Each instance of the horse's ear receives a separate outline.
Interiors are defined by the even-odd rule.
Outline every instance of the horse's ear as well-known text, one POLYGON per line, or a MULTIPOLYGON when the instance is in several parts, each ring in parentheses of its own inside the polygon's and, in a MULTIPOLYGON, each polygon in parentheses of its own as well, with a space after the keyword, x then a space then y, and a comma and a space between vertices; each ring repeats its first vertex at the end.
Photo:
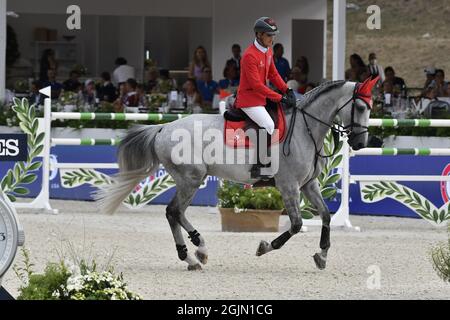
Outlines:
POLYGON ((380 78, 379 74, 378 76, 373 77, 373 76, 366 79, 361 85, 358 91, 359 94, 366 96, 371 96, 373 87, 374 87, 379 80, 380 78))

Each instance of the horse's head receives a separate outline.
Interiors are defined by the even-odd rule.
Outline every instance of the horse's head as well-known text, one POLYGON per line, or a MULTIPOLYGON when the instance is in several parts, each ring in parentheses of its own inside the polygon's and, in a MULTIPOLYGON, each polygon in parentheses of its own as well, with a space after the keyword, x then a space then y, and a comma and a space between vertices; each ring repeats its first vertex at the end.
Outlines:
POLYGON ((379 76, 373 78, 369 78, 362 83, 355 83, 353 87, 353 93, 351 97, 338 111, 339 115, 343 122, 343 125, 348 132, 348 142, 353 150, 359 150, 367 146, 368 138, 368 124, 372 107, 372 90, 374 86, 379 80, 379 76))

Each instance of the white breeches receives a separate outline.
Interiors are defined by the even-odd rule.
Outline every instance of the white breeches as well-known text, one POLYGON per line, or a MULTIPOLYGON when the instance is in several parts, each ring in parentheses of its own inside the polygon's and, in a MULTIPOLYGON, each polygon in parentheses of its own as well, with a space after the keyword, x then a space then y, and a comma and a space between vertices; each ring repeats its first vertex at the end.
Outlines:
POLYGON ((265 129, 271 135, 273 134, 275 127, 274 121, 272 119, 264 106, 257 106, 253 107, 241 108, 241 110, 245 112, 253 121, 261 127, 265 129))

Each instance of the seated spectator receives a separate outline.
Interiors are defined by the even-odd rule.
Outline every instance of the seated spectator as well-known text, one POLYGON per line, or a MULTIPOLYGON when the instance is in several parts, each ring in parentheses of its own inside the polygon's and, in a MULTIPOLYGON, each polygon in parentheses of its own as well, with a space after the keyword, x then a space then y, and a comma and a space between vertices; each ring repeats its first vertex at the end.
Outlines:
POLYGON ((137 83, 135 79, 131 78, 127 80, 125 84, 123 84, 119 87, 120 89, 120 97, 116 100, 115 104, 114 102, 116 112, 123 112, 126 106, 127 107, 138 107, 139 105, 139 96, 136 90, 137 90, 137 83))
POLYGON ((390 81, 384 81, 382 85, 382 93, 385 94, 389 94, 394 95, 394 87, 392 82, 390 81))
POLYGON ((208 59, 207 53, 205 48, 202 46, 200 46, 195 49, 193 60, 190 62, 188 76, 190 78, 194 78, 199 81, 202 77, 202 71, 204 67, 208 67, 211 68, 211 65, 208 59))
POLYGON ((301 56, 300 58, 296 60, 295 67, 298 67, 303 74, 308 75, 309 73, 309 64, 308 60, 305 56, 301 56))
POLYGON ((170 91, 177 90, 177 84, 175 79, 170 78, 169 74, 169 70, 165 69, 161 69, 163 70, 160 70, 160 77, 157 81, 157 85, 154 87, 153 92, 156 93, 161 93, 166 94, 170 92, 170 91))
POLYGON ((290 73, 290 66, 288 60, 283 57, 284 51, 282 44, 278 43, 274 45, 273 50, 273 55, 274 63, 278 72, 283 80, 286 82, 290 73))
POLYGON ((144 107, 148 107, 148 100, 147 100, 145 88, 143 84, 138 84, 137 87, 137 91, 136 89, 139 99, 139 106, 144 107))
POLYGON ((211 68, 207 67, 204 67, 203 70, 202 79, 197 81, 197 86, 203 100, 203 103, 207 105, 212 105, 214 95, 219 93, 219 86, 217 82, 213 80, 212 79, 212 72, 211 68))
POLYGON ((63 88, 63 85, 56 80, 56 71, 53 69, 48 69, 47 75, 48 79, 48 80, 43 83, 43 88, 50 86, 51 88, 51 98, 54 99, 58 99, 60 95, 63 88))
POLYGON ((41 89, 40 82, 38 81, 33 81, 31 85, 30 91, 30 95, 28 98, 30 104, 33 104, 37 106, 42 105, 43 105, 45 97, 38 91, 41 89))
POLYGON ((191 110, 198 111, 196 110, 201 110, 201 106, 203 103, 201 95, 197 87, 197 83, 195 79, 191 78, 190 78, 184 83, 183 87, 184 97, 184 107, 191 110))
POLYGON ((435 76, 435 80, 432 81, 428 87, 429 92, 428 96, 432 99, 439 97, 445 97, 448 95, 447 90, 448 86, 448 82, 446 81, 445 80, 445 74, 444 70, 440 69, 437 69, 436 72, 435 76))
POLYGON ((95 83, 92 79, 89 79, 85 81, 85 83, 83 93, 83 103, 89 105, 95 105, 97 102, 97 94, 96 90, 95 83))
POLYGON ((231 59, 227 60, 226 65, 226 67, 233 65, 236 67, 237 73, 235 80, 238 80, 240 77, 240 70, 241 52, 241 48, 239 44, 234 44, 232 47, 232 53, 233 55, 231 59))
POLYGON ((74 70, 70 72, 70 78, 63 83, 64 90, 67 91, 77 92, 81 84, 79 80, 80 74, 75 70, 74 70))
POLYGON ((369 63, 367 67, 368 67, 370 75, 373 77, 380 76, 380 80, 379 83, 383 83, 385 80, 385 74, 382 66, 378 64, 377 57, 375 53, 370 53, 369 56, 369 63))
POLYGON ((231 64, 226 66, 223 72, 224 79, 220 80, 219 83, 219 87, 222 89, 227 89, 230 87, 235 87, 239 86, 238 71, 237 67, 233 64, 231 64))
POLYGON ((394 87, 394 91, 400 91, 406 87, 405 81, 401 78, 396 76, 395 69, 394 71, 393 67, 389 66, 390 67, 385 68, 385 74, 386 80, 384 81, 388 81, 391 82, 394 87))
POLYGON ((426 79, 423 89, 424 87, 424 90, 428 89, 433 80, 434 82, 436 74, 436 69, 433 67, 427 67, 424 71, 426 75, 426 79))
POLYGON ((110 72, 103 72, 101 75, 101 83, 97 88, 97 94, 100 101, 112 102, 116 100, 117 96, 116 89, 112 83, 111 82, 111 77, 109 73, 110 72))
POLYGON ((123 104, 128 107, 137 107, 139 104, 139 96, 137 92, 137 83, 135 79, 129 78, 125 84, 125 97, 123 101, 123 104))
POLYGON ((158 83, 159 76, 159 72, 158 68, 154 67, 151 67, 149 71, 149 79, 147 83, 147 90, 148 92, 152 92, 156 87, 158 83))
POLYGON ((120 84, 125 83, 129 78, 133 79, 136 77, 135 72, 135 68, 127 64, 127 60, 122 57, 120 57, 116 59, 115 63, 117 67, 116 68, 113 72, 113 82, 115 86, 119 86, 120 84))
POLYGON ((305 94, 308 82, 307 75, 301 71, 302 70, 298 67, 294 67, 291 72, 290 76, 293 80, 289 80, 287 84, 289 88, 293 89, 294 91, 295 92, 301 94, 305 94))
POLYGON ((362 58, 357 54, 355 53, 350 56, 350 69, 346 70, 345 75, 345 79, 349 81, 360 82, 362 82, 368 78, 370 74, 368 69, 362 58))
POLYGON ((308 83, 306 86, 305 91, 305 93, 307 93, 313 90, 316 86, 316 85, 312 83, 308 83))

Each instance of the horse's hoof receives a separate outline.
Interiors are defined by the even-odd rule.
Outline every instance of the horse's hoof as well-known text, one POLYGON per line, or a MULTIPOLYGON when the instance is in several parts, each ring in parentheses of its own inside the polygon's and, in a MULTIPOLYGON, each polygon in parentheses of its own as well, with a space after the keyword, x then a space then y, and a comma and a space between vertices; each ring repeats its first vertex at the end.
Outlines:
POLYGON ((320 270, 324 270, 326 267, 326 259, 323 258, 320 254, 316 253, 313 257, 315 263, 317 268, 320 270))
POLYGON ((188 271, 197 271, 202 270, 202 268, 200 264, 195 264, 193 265, 188 265, 188 271))
POLYGON ((265 241, 261 241, 257 250, 256 255, 257 256, 261 256, 268 252, 269 243, 265 241))
POLYGON ((208 255, 199 251, 198 249, 195 253, 196 258, 204 265, 207 263, 208 259, 208 255))

